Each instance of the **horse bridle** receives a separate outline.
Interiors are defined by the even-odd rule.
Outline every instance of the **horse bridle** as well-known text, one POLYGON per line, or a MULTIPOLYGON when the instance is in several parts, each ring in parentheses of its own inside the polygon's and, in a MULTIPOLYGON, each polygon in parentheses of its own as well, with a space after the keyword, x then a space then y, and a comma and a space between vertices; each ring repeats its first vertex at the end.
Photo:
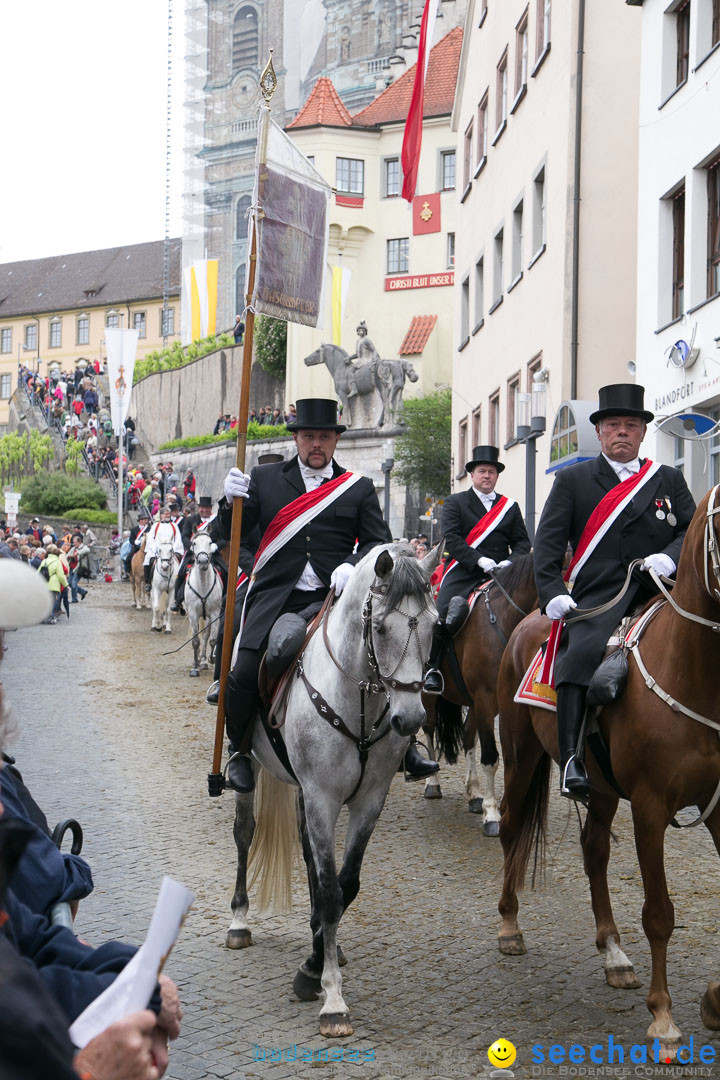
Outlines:
MULTIPOLYGON (((207 620, 206 602, 216 586, 217 578, 214 572, 212 574, 212 581, 209 590, 204 594, 200 594, 192 585, 190 581, 190 576, 188 576, 186 583, 191 592, 199 599, 202 605, 202 619, 207 620)), ((199 552, 195 555, 196 563, 199 567, 199 556, 206 553, 208 562, 212 571, 212 556, 208 553, 199 552)))
POLYGON ((520 613, 521 617, 526 617, 528 613, 523 610, 513 599, 491 570, 491 576, 489 581, 478 590, 482 595, 486 611, 489 621, 498 635, 503 646, 507 645, 509 639, 500 625, 497 617, 492 608, 490 597, 490 590, 494 584, 500 591, 510 606, 520 613))
MULTIPOLYGON (((327 624, 331 604, 327 605, 321 618, 324 644, 327 652, 338 671, 360 691, 360 735, 356 736, 347 726, 342 718, 313 686, 305 674, 302 656, 296 661, 296 669, 318 714, 333 727, 356 744, 361 768, 358 781, 346 802, 353 800, 361 785, 370 748, 387 735, 391 728, 390 723, 378 733, 379 728, 390 707, 390 689, 402 692, 419 692, 423 684, 422 678, 409 682, 403 682, 393 677, 406 656, 414 635, 421 658, 422 654, 418 633, 420 615, 412 615, 397 608, 393 610, 407 618, 408 637, 399 660, 391 672, 385 675, 381 672, 374 645, 372 616, 373 610, 373 597, 386 595, 388 588, 387 584, 377 584, 377 578, 366 594, 362 610, 362 634, 366 647, 371 679, 356 679, 344 669, 333 652, 327 634, 327 624), (384 707, 366 734, 366 697, 384 692, 386 700, 384 707)), ((430 595, 431 589, 429 583, 425 590, 430 595)))

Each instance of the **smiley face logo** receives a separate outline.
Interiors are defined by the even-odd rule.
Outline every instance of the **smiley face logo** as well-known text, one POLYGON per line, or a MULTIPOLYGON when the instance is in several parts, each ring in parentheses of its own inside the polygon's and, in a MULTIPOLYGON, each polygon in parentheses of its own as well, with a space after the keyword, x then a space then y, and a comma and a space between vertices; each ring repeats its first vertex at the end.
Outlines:
POLYGON ((513 1064, 516 1058, 516 1048, 511 1042, 503 1038, 499 1038, 488 1048, 488 1058, 491 1064, 500 1068, 507 1068, 513 1064))

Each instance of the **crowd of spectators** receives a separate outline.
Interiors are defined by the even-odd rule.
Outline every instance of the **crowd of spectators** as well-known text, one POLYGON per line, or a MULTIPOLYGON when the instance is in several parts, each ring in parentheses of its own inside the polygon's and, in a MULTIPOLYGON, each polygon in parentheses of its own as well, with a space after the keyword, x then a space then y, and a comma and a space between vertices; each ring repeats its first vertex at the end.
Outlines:
MULTIPOLYGON (((280 426, 293 421, 296 417, 296 412, 294 404, 290 404, 286 412, 268 405, 257 410, 253 407, 248 414, 248 423, 254 422, 266 426, 280 426)), ((236 429, 238 422, 237 415, 219 412, 212 434, 217 435, 225 431, 236 429)))
POLYGON ((146 465, 128 470, 124 478, 125 505, 127 509, 136 511, 144 507, 153 519, 166 503, 174 514, 180 514, 190 502, 194 513, 194 500, 196 488, 196 478, 191 468, 186 471, 181 482, 172 461, 160 462, 154 470, 146 465))

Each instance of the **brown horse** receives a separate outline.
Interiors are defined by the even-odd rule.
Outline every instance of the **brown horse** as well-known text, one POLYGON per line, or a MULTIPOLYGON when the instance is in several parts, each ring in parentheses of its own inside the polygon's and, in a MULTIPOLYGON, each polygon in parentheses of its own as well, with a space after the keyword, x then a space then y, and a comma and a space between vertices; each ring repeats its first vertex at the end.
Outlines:
POLYGON ((132 556, 130 567, 130 580, 132 584, 133 602, 135 606, 139 611, 143 607, 149 607, 149 601, 144 586, 144 562, 147 533, 142 536, 141 545, 137 552, 132 556))
MULTIPOLYGON (((424 729, 451 764, 456 760, 461 743, 465 753, 466 773, 465 785, 470 813, 483 813, 483 832, 489 836, 498 836, 500 816, 495 795, 495 779, 499 757, 494 732, 494 725, 497 712, 496 681, 501 658, 511 632, 520 620, 537 605, 537 596, 532 553, 516 558, 509 567, 500 571, 478 597, 468 620, 453 640, 459 667, 470 701, 454 678, 452 666, 446 654, 441 666, 445 687, 442 697, 422 695, 428 719, 424 729), (485 781, 483 797, 476 766, 475 743, 480 738, 481 765, 485 781), (463 728, 461 708, 470 705, 463 728)), ((425 798, 442 797, 437 774, 426 781, 425 798)))
MULTIPOLYGON (((714 676, 720 664, 720 614, 720 530, 716 522, 717 487, 702 500, 686 534, 671 601, 665 601, 631 652, 626 689, 614 704, 601 711, 598 722, 609 752, 615 778, 630 800, 637 853, 644 886, 643 925, 652 953, 652 977, 646 1003, 653 1017, 647 1036, 660 1040, 664 1055, 673 1057, 682 1037, 673 1021, 666 975, 667 946, 674 926, 674 910, 667 891, 664 863, 664 833, 680 808, 696 805, 707 814, 705 823, 720 853, 720 804, 716 804, 720 774, 720 713, 714 676)), ((558 758, 555 713, 518 705, 512 700, 524 673, 548 631, 549 621, 536 612, 517 627, 504 654, 497 683, 505 780, 500 835, 504 853, 504 884, 499 906, 502 922, 499 934, 500 951, 511 956, 526 952, 517 921, 517 892, 523 886, 527 865, 533 850, 542 855, 547 809, 551 758, 558 758)), ((638 986, 632 965, 623 953, 608 894, 607 871, 611 825, 619 797, 603 779, 593 758, 588 754, 588 769, 593 789, 581 838, 597 931, 595 944, 605 956, 605 976, 612 987, 638 986)), ((720 995, 718 984, 711 984, 703 1000, 702 1017, 707 1026, 720 1027, 720 995)))

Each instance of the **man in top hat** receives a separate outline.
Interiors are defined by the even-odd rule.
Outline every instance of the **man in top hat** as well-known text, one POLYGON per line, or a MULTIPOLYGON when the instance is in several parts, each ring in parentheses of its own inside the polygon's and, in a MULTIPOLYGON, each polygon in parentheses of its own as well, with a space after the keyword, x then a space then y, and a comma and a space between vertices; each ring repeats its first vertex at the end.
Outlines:
POLYGON ((583 748, 579 743, 589 682, 602 657, 608 639, 623 617, 657 592, 647 570, 670 577, 675 573, 685 533, 696 508, 681 471, 638 456, 652 413, 644 408, 644 387, 633 384, 612 384, 599 389, 599 408, 591 415, 602 451, 597 458, 558 470, 539 523, 535 540, 535 573, 541 608, 561 633, 554 666, 557 706, 562 796, 584 800, 590 789, 584 763, 583 748), (631 560, 644 559, 623 598, 607 612, 573 624, 571 615, 563 630, 562 622, 575 607, 586 609, 604 604, 621 590, 631 560), (574 553, 569 568, 562 573, 568 542, 574 553))
MULTIPOLYGON (((297 402, 297 419, 289 424, 298 452, 290 461, 256 466, 250 476, 232 468, 225 482, 226 501, 221 501, 218 518, 227 520, 223 530, 228 534, 233 497, 245 497, 242 524, 244 536, 257 526, 264 540, 270 526, 278 529, 277 514, 285 509, 284 525, 263 558, 262 540, 245 603, 245 619, 234 669, 228 678, 225 700, 227 730, 232 754, 227 771, 228 785, 237 791, 250 791, 255 786, 249 752, 252 727, 258 704, 258 670, 270 629, 281 613, 299 612, 324 600, 331 586, 341 594, 359 560, 376 545, 391 540, 372 481, 358 474, 349 474, 333 458, 344 425, 338 423, 336 400, 304 399, 297 402), (291 512, 302 496, 318 491, 312 516, 300 529, 291 512)), ((412 746, 420 766, 437 764, 425 762, 412 746)))
MULTIPOLYGON (((191 547, 192 538, 198 531, 208 531, 213 543, 219 547, 225 543, 220 535, 217 518, 212 509, 212 500, 210 496, 200 496, 198 503, 198 512, 187 517, 182 521, 181 528, 182 542, 185 550, 174 588, 174 599, 169 610, 176 612, 183 608, 185 583, 190 569, 194 562, 194 557, 191 547)), ((221 576, 224 590, 227 582, 227 567, 218 550, 212 553, 212 561, 221 576)))
POLYGON ((441 528, 448 557, 437 601, 439 620, 435 630, 424 687, 426 693, 441 694, 444 688, 440 666, 447 638, 461 626, 468 614, 468 597, 475 588, 489 579, 491 571, 509 565, 512 559, 530 551, 530 542, 520 510, 515 500, 495 492, 498 477, 505 467, 500 461, 497 446, 475 446, 471 460, 464 466, 472 479, 472 487, 450 496, 445 502, 442 513, 441 528))
POLYGON ((155 562, 162 544, 171 543, 173 547, 175 556, 180 560, 184 553, 180 531, 177 525, 173 523, 171 511, 167 505, 160 510, 159 521, 151 525, 148 531, 143 562, 145 586, 146 591, 150 593, 152 586, 152 576, 155 562))

